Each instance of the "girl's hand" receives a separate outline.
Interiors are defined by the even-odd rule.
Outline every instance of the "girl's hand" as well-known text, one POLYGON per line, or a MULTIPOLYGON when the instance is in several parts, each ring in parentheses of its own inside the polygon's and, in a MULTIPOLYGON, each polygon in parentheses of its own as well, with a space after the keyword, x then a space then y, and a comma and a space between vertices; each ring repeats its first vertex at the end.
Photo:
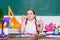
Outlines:
POLYGON ((21 18, 22 22, 23 21, 27 18, 26 17, 24 14, 21 18))
POLYGON ((41 18, 37 20, 38 24, 43 24, 43 20, 42 22, 41 18))

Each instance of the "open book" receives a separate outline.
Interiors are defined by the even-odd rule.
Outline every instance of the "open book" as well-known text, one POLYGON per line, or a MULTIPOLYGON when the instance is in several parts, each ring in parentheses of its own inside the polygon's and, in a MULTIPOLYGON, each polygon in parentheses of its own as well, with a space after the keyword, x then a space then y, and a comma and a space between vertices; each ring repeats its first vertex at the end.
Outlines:
POLYGON ((58 34, 52 34, 50 35, 46 35, 46 37, 55 38, 60 38, 60 35, 58 34))

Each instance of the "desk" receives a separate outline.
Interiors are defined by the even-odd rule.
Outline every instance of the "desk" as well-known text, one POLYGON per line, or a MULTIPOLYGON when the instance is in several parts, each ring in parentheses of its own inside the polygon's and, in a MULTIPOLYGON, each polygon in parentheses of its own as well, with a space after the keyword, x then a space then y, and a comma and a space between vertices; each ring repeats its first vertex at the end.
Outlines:
MULTIPOLYGON (((8 40, 31 40, 31 38, 11 38, 8 40)), ((60 38, 40 38, 37 40, 60 40, 60 38)))
MULTIPOLYGON (((33 39, 32 39, 28 37, 21 37, 19 38, 9 37, 9 40, 34 40, 34 37, 33 39)), ((41 37, 35 37, 39 39, 38 40, 60 40, 60 38, 48 38, 44 36, 39 36, 41 37)), ((35 39, 36 40, 38 39, 35 39)))
MULTIPOLYGON (((9 40, 31 40, 31 38, 9 38, 9 40)), ((60 38, 40 38, 37 40, 60 40, 60 38)))
MULTIPOLYGON (((18 38, 10 37, 8 36, 8 37, 4 37, 4 38, 2 37, 2 38, 0 38, 0 40, 31 40, 31 38, 28 37, 18 37, 18 38)), ((60 40, 60 38, 46 38, 46 37, 38 37, 38 40, 60 40)), ((34 38, 32 39, 33 40, 34 38)), ((35 39, 36 40, 36 39, 35 39)))

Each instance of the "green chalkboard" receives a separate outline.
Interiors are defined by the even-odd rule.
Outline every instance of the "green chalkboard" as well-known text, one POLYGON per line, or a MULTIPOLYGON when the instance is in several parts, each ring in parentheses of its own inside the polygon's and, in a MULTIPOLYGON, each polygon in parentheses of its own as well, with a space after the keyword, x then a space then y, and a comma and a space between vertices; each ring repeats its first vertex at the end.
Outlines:
POLYGON ((10 5, 11 9, 12 9, 15 15, 22 15, 26 14, 26 10, 28 9, 32 9, 35 10, 36 14, 36 15, 41 16, 60 16, 60 0, 0 0, 0 6, 3 10, 4 14, 7 15, 8 13, 8 5, 10 5))

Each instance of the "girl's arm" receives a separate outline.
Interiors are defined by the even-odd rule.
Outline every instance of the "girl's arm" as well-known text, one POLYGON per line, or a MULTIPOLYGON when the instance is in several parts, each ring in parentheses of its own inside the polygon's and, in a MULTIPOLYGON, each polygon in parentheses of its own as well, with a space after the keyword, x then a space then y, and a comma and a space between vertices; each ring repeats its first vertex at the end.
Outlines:
POLYGON ((21 34, 25 33, 24 32, 24 30, 25 22, 23 21, 21 29, 21 34))
POLYGON ((44 25, 43 26, 43 21, 40 19, 37 21, 40 26, 40 28, 38 25, 38 31, 42 32, 44 25))
POLYGON ((25 15, 22 15, 21 17, 22 23, 27 17, 25 15))

